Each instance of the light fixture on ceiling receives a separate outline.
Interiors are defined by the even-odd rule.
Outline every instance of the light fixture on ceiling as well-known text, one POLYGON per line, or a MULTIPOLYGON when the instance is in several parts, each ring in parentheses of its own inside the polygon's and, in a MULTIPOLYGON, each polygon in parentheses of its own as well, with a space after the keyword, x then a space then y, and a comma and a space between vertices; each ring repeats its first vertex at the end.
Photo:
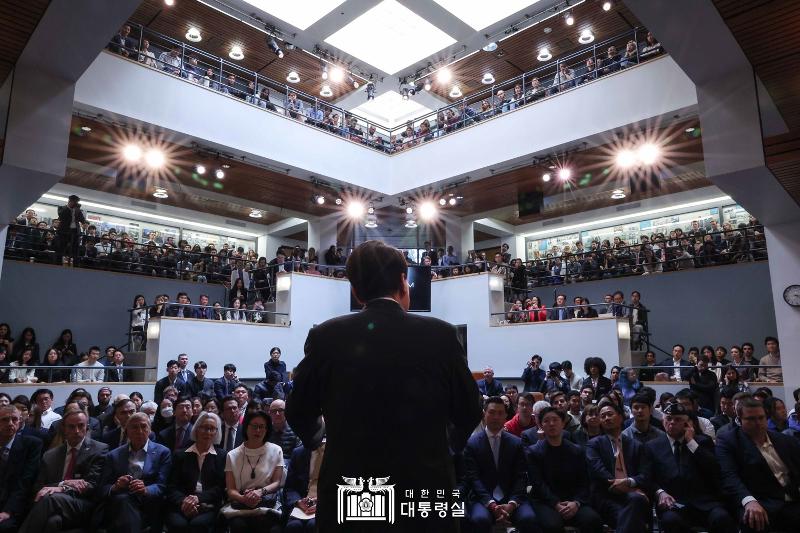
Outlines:
POLYGON ((354 79, 352 75, 348 75, 348 80, 350 84, 352 84, 355 89, 357 89, 359 88, 359 84, 357 80, 354 79))
POLYGON ((413 216, 407 218, 405 225, 406 228, 413 229, 418 227, 416 220, 413 216))
POLYGON ((685 133, 692 134, 690 133, 695 133, 693 132, 697 129, 694 127, 689 127, 685 129, 685 133))
POLYGON ((371 202, 367 210, 367 213, 371 215, 375 213, 375 209, 373 204, 371 202))
POLYGON ((585 29, 581 31, 578 41, 582 44, 588 44, 594 41, 595 37, 590 29, 585 29))
POLYGON ((251 209, 251 211, 248 216, 252 218, 258 219, 263 217, 263 213, 261 210, 255 209, 251 209))
POLYGON ((626 197, 626 195, 623 189, 614 189, 611 194, 611 198, 616 200, 618 199, 622 199, 626 197))
POLYGON ((221 165, 222 170, 223 169, 227 169, 231 168, 231 165, 226 163, 225 163, 221 165))
POLYGON ((337 205, 341 205, 343 204, 343 200, 340 198, 336 198, 335 203, 337 205))
POLYGON ((452 78, 452 72, 447 68, 443 68, 437 72, 436 77, 438 82, 442 84, 448 83, 452 78))
POLYGON ((326 199, 324 195, 318 194, 313 197, 313 200, 315 204, 320 205, 324 205, 326 199))
POLYGON ((444 198, 440 198, 439 201, 439 205, 443 207, 446 206, 447 202, 448 201, 444 198))
POLYGON ((174 5, 175 1, 176 0, 164 0, 165 5, 170 6, 170 7, 174 5))
POLYGON ((481 81, 483 84, 488 85, 492 84, 496 81, 495 80, 494 76, 490 73, 486 72, 488 73, 485 73, 481 81))
POLYGON ((430 91, 431 89, 431 84, 430 80, 426 78, 424 82, 424 83, 423 87, 425 91, 430 91))
POLYGON ((431 220, 437 216, 438 210, 434 203, 430 201, 426 201, 419 205, 419 215, 422 220, 427 221, 431 220))
POLYGON ((202 37, 199 29, 195 27, 190 27, 185 35, 186 39, 192 42, 200 42, 202 39, 202 37))
POLYGON ((330 72, 330 78, 333 82, 337 83, 341 82, 344 78, 344 72, 341 68, 337 67, 333 67, 330 72))
POLYGON ((409 206, 410 207, 406 207, 405 210, 406 214, 413 214, 413 208, 409 206))
POLYGON ((571 178, 572 174, 571 170, 567 167, 562 167, 558 172, 558 176, 560 180, 565 181, 569 180, 571 178))
POLYGON ((400 93, 403 101, 405 101, 409 99, 409 92, 408 88, 404 87, 403 86, 400 90, 400 93))
POLYGON ((334 94, 333 93, 330 86, 326 84, 322 86, 322 87, 319 94, 324 97, 330 97, 334 94))
POLYGON ((82 132, 88 133, 92 131, 92 128, 88 126, 85 125, 80 128, 82 132))
POLYGON ((244 58, 242 47, 238 45, 233 45, 228 55, 232 59, 236 60, 240 60, 244 58))
POLYGON ((602 9, 607 12, 608 10, 609 12, 612 7, 612 2, 610 1, 605 1, 602 5, 602 9))
POLYGON ((329 76, 328 72, 328 68, 327 64, 323 64, 322 69, 322 78, 323 80, 327 80, 329 76))
POLYGON ((564 18, 566 25, 570 26, 574 25, 575 21, 574 17, 571 12, 567 12, 564 17, 564 18))
POLYGON ((552 59, 552 55, 546 46, 542 48, 540 48, 536 59, 542 62, 552 59))
POLYGON ((156 187, 154 192, 153 195, 155 198, 164 199, 168 198, 168 194, 165 188, 156 187))
POLYGON ((195 170, 198 175, 202 175, 206 173, 206 168, 205 166, 201 164, 197 164, 195 167, 195 170))
POLYGON ((268 45, 274 54, 280 58, 284 58, 284 53, 273 36, 268 39, 268 45))
POLYGON ((365 228, 372 229, 373 229, 378 227, 378 223, 377 218, 374 214, 371 214, 366 217, 365 225, 364 223, 365 228))
POLYGON ((220 180, 224 179, 225 175, 225 173, 222 169, 218 169, 215 171, 215 175, 216 179, 220 180))
POLYGON ((544 173, 542 176, 542 181, 545 182, 549 182, 551 179, 551 174, 549 173, 544 173))
POLYGON ((616 158, 616 163, 619 167, 624 168, 629 168, 635 165, 637 161, 637 157, 635 153, 628 149, 623 149, 618 152, 616 158))
POLYGON ((124 147, 122 152, 125 160, 129 162, 137 162, 141 159, 142 155, 142 150, 138 145, 134 144, 129 144, 124 147))
POLYGON ((301 80, 300 79, 298 72, 294 70, 291 70, 287 76, 286 80, 291 83, 297 83, 301 80))
POLYGON ((654 144, 650 143, 644 143, 639 149, 637 154, 639 159, 643 164, 648 165, 652 165, 657 162, 660 155, 660 151, 659 147, 654 144))
POLYGON ((460 196, 456 197, 451 196, 451 197, 448 202, 450 206, 455 206, 463 197, 460 196))
POLYGON ((354 218, 358 218, 362 217, 365 213, 365 208, 362 202, 355 200, 351 200, 353 201, 348 202, 347 209, 347 213, 349 217, 354 218))
POLYGON ((489 52, 493 52, 497 50, 498 46, 497 42, 490 42, 481 49, 484 51, 489 52))
POLYGON ((152 169, 159 169, 163 167, 166 162, 166 158, 164 153, 160 149, 151 148, 145 153, 144 158, 146 165, 152 169))
POLYGON ((463 94, 460 89, 459 85, 454 85, 448 95, 452 98, 460 98, 463 94))

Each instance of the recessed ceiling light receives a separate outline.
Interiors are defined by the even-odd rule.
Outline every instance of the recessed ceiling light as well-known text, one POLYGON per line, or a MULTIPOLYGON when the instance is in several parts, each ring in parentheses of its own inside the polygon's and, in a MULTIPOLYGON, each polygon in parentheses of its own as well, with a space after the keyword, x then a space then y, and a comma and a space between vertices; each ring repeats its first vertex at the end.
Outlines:
POLYGON ((426 79, 423 87, 425 91, 430 91, 431 87, 431 83, 429 79, 426 79))
POLYGON ((372 215, 368 215, 366 219, 365 226, 366 228, 373 229, 378 227, 378 223, 377 218, 374 214, 372 215))
POLYGON ((333 93, 330 86, 326 84, 327 85, 323 85, 321 89, 319 94, 324 97, 330 97, 334 94, 333 93))
POLYGON ((492 84, 496 81, 495 80, 494 76, 490 73, 485 73, 482 79, 482 83, 487 85, 492 84))
POLYGON ((204 165, 200 164, 197 164, 195 168, 197 174, 201 175, 205 174, 206 170, 206 168, 204 165))
POLYGON ((538 60, 543 62, 552 59, 552 55, 546 47, 544 47, 539 50, 537 57, 538 60))
POLYGON ((165 188, 156 188, 153 194, 153 196, 157 198, 162 199, 168 198, 168 194, 165 188))
POLYGON ((195 27, 190 27, 185 35, 186 39, 192 42, 200 42, 202 39, 202 37, 199 29, 195 27))
POLYGON ((248 216, 252 218, 254 218, 258 219, 263 217, 263 214, 261 210, 256 209, 252 209, 248 216))
POLYGON ((651 165, 655 163, 658 159, 660 155, 660 151, 659 147, 654 144, 650 143, 646 143, 640 147, 637 154, 640 161, 646 165, 651 165))
POLYGON ((405 227, 410 229, 417 228, 418 226, 416 221, 414 218, 410 218, 405 222, 405 227))
POLYGON ((324 195, 315 195, 314 198, 314 202, 318 205, 324 205, 324 204, 326 200, 324 195))
POLYGON ((687 133, 692 133, 694 132, 696 128, 694 127, 688 127, 690 128, 686 128, 685 131, 687 133))
POLYGON ((413 208, 411 207, 406 207, 405 211, 407 215, 408 214, 412 214, 413 212, 413 208))
POLYGON ((579 36, 578 41, 582 44, 588 44, 594 41, 594 35, 590 29, 584 29, 579 36))
POLYGON ((574 16, 570 13, 572 12, 568 12, 565 16, 565 23, 569 26, 570 26, 574 25, 575 21, 574 16))
POLYGON ((452 98, 458 98, 462 96, 463 94, 460 89, 459 85, 454 85, 448 95, 452 98))
POLYGON ((438 71, 436 75, 438 82, 444 84, 448 83, 452 78, 452 72, 447 68, 443 68, 438 71))
POLYGON ((419 213, 420 217, 424 220, 431 220, 437 215, 438 211, 436 207, 433 202, 427 201, 422 203, 419 207, 419 213))
POLYGON ((231 48, 231 49, 228 55, 232 59, 236 60, 240 60, 244 58, 243 50, 242 50, 241 46, 235 45, 231 48))
POLYGON ((566 167, 563 167, 559 170, 558 174, 559 178, 563 181, 567 181, 571 178, 572 174, 570 169, 566 167))
POLYGON ((165 5, 169 6, 173 6, 175 2, 173 1, 175 0, 164 0, 165 5))
POLYGON ((217 169, 215 172, 215 178, 219 180, 224 179, 225 175, 224 171, 221 169, 217 169))
POLYGON ((487 9, 487 5, 485 1, 481 0, 434 0, 434 1, 475 30, 479 31, 528 7, 538 2, 538 0, 504 0, 492 3, 491 8, 487 9))
POLYGON ((545 27, 543 30, 544 33, 547 34, 551 33, 552 32, 552 28, 550 27, 545 27))
POLYGON ((457 204, 458 200, 457 198, 453 197, 451 197, 448 202, 450 206, 454 206, 457 204))
POLYGON ((88 126, 83 126, 79 129, 84 132, 88 132, 87 133, 92 131, 92 128, 88 126))
POLYGON ((612 3, 609 1, 605 1, 602 6, 602 9, 605 11, 609 11, 612 7, 612 3))
POLYGON ((231 167, 231 165, 226 163, 221 165, 221 168, 226 169, 232 168, 231 167))
POLYGON ((163 167, 166 161, 164 153, 160 150, 156 149, 151 149, 146 152, 144 157, 146 165, 153 169, 159 169, 163 167))
POLYGON ((287 76, 287 81, 291 83, 298 83, 300 80, 299 74, 295 71, 293 69, 287 76))
POLYGON ((490 52, 497 50, 498 46, 497 42, 490 42, 482 48, 483 51, 490 52))
POLYGON ((365 214, 365 208, 362 202, 356 201, 350 201, 347 206, 347 214, 352 218, 359 218, 365 214))
POLYGON ((612 191, 611 198, 614 199, 622 199, 626 197, 626 195, 623 189, 616 189, 612 191))
POLYGON ((549 182, 551 179, 551 174, 549 173, 544 173, 542 176, 542 180, 545 182, 549 182))
POLYGON ((123 149, 123 156, 127 161, 132 162, 136 162, 140 160, 142 156, 142 152, 141 148, 137 145, 133 144, 127 144, 123 149))
POLYGON ((343 200, 340 198, 336 198, 335 203, 337 205, 341 205, 343 204, 343 200))
POLYGON ((290 2, 278 2, 274 0, 243 0, 247 3, 262 10, 267 13, 292 25, 301 30, 305 30, 313 24, 324 17, 334 9, 346 1, 344 0, 294 0, 290 2))
POLYGON ((333 67, 330 71, 329 75, 332 82, 338 83, 342 81, 344 77, 344 72, 341 68, 337 67, 333 67))
POLYGON ((617 153, 616 159, 616 163, 619 167, 624 168, 629 168, 635 165, 637 161, 637 156, 632 151, 627 149, 624 149, 617 153))

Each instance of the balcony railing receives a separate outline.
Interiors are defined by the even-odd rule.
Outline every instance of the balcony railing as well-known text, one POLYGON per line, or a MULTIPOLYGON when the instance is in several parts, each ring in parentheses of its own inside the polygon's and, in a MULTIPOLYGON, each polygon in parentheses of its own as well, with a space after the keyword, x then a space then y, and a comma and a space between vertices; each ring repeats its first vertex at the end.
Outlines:
POLYGON ((286 83, 274 80, 139 25, 130 24, 133 36, 123 41, 116 35, 108 46, 110 51, 149 67, 163 71, 214 91, 228 95, 265 110, 284 115, 378 151, 393 154, 437 139, 461 129, 479 124, 491 118, 522 108, 551 96, 574 89, 624 69, 630 68, 665 53, 659 42, 639 42, 639 37, 650 34, 642 28, 636 28, 601 42, 587 45, 516 77, 492 84, 453 103, 394 128, 388 128, 333 105, 316 96, 305 93, 286 83))

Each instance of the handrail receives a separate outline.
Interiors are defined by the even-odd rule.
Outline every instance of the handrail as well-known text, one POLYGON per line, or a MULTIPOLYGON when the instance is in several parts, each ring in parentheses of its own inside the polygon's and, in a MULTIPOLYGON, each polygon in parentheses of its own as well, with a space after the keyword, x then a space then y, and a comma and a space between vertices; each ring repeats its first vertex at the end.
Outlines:
MULTIPOLYGON (((87 366, 83 367, 78 367, 78 365, 54 365, 39 364, 35 365, 5 366, 3 368, 7 370, 16 368, 39 369, 45 369, 49 370, 54 369, 67 370, 65 369, 73 370, 77 368, 83 370, 90 369, 94 369, 98 370, 102 368, 109 369, 115 369, 117 366, 109 365, 104 365, 96 367, 91 367, 87 366)), ((149 370, 158 369, 158 366, 130 365, 123 365, 123 370, 149 370)))
MULTIPOLYGON (((198 308, 209 309, 213 311, 239 311, 253 313, 262 313, 288 316, 290 313, 287 313, 265 310, 257 310, 241 308, 237 309, 233 307, 225 307, 221 306, 217 307, 213 305, 191 304, 187 304, 176 302, 166 302, 162 304, 155 304, 137 308, 131 308, 127 310, 128 312, 139 311, 144 309, 148 310, 158 305, 162 305, 168 308, 179 307, 198 308)), ((175 318, 171 317, 167 316, 167 318, 175 318)))

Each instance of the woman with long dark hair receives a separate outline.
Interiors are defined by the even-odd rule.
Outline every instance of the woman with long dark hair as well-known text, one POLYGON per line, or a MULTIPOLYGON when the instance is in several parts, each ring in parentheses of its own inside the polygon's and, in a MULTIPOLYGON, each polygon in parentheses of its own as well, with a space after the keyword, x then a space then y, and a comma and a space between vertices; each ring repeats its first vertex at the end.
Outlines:
POLYGON ((8 323, 0 323, 0 346, 5 347, 9 357, 11 356, 13 349, 13 343, 14 339, 11 335, 11 329, 8 323))
POLYGON ((144 348, 145 340, 145 328, 149 317, 149 313, 145 298, 142 294, 137 294, 134 298, 132 306, 130 328, 130 333, 131 349, 138 352, 144 348))
POLYGON ((230 307, 233 307, 233 303, 235 299, 240 299, 240 304, 243 303, 246 305, 247 299, 247 289, 244 285, 244 282, 242 278, 237 278, 234 283, 230 291, 229 301, 230 303, 230 307))
POLYGON ((64 329, 57 340, 53 345, 53 347, 60 352, 62 364, 72 366, 78 363, 78 351, 71 329, 64 329))
POLYGON ((12 356, 12 360, 19 360, 24 350, 30 349, 32 353, 32 364, 37 364, 41 362, 40 357, 39 345, 36 341, 36 335, 34 329, 30 327, 26 327, 14 344, 12 356))
MULTIPOLYGON (((38 368, 35 373, 40 383, 63 383, 69 381, 70 372, 68 369, 48 368, 38 368)), ((43 364, 46 367, 53 367, 64 366, 62 353, 53 346, 47 352, 45 356, 45 360, 43 364)))

